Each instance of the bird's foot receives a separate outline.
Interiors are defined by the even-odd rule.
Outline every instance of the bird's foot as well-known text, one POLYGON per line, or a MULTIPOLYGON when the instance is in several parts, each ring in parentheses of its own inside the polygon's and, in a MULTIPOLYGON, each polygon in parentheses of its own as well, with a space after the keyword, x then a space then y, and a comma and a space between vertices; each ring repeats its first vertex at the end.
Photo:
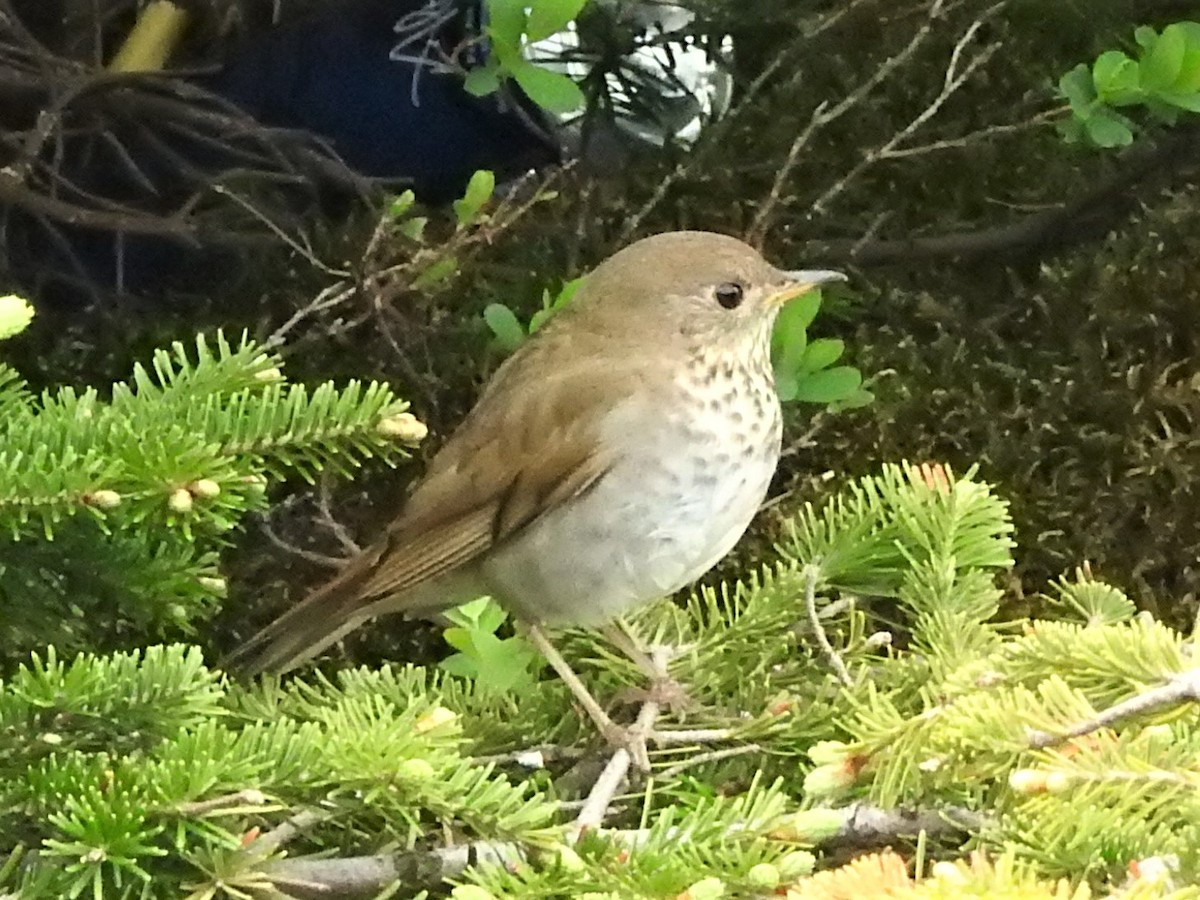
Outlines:
POLYGON ((687 712, 696 706, 687 689, 682 683, 665 673, 661 673, 652 678, 647 687, 631 687, 622 691, 618 698, 621 702, 632 703, 652 702, 681 719, 685 718, 687 712))
POLYGON ((615 750, 624 750, 629 754, 632 764, 644 773, 649 773, 650 765, 647 743, 647 734, 636 724, 629 726, 622 726, 611 722, 601 727, 601 732, 607 743, 615 750))

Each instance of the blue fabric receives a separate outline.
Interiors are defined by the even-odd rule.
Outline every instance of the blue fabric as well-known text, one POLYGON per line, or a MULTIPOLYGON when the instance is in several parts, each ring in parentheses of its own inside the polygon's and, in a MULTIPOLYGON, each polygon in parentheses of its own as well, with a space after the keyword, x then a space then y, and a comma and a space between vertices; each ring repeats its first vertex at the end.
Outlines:
MULTIPOLYGON (((366 176, 410 185, 421 200, 438 205, 458 197, 475 169, 492 169, 500 179, 558 160, 558 150, 542 131, 539 111, 523 97, 521 113, 495 96, 476 99, 464 91, 461 76, 436 73, 390 56, 399 39, 393 27, 400 17, 421 5, 421 0, 361 0, 355 3, 338 3, 320 14, 250 36, 230 52, 219 72, 189 79, 239 106, 264 125, 311 131, 330 145, 351 168, 366 176)), ((116 287, 119 252, 127 291, 146 292, 166 284, 203 290, 214 258, 211 248, 189 249, 178 242, 143 236, 120 237, 100 230, 60 226, 72 253, 65 253, 36 222, 16 216, 8 233, 10 262, 16 272, 68 268, 74 255, 97 286, 116 287)), ((122 139, 153 186, 153 190, 127 175, 119 157, 102 140, 68 144, 63 170, 73 181, 100 194, 149 210, 169 210, 187 190, 161 155, 132 129, 122 139)), ((238 164, 209 147, 169 138, 172 149, 202 171, 215 173, 238 164)), ((312 197, 345 196, 314 171, 306 174, 313 190, 296 191, 290 212, 305 217, 317 214, 312 197)), ((446 25, 443 46, 456 47, 464 34, 461 20, 446 25)))
MULTIPOLYGON (((308 130, 324 137, 353 169, 371 177, 411 179, 420 199, 438 203, 458 196, 476 169, 487 168, 510 174, 555 160, 557 152, 511 108, 504 108, 496 97, 476 98, 463 91, 461 76, 416 70, 414 63, 389 58, 398 39, 393 26, 400 17, 421 4, 415 0, 369 0, 265 33, 234 51, 219 74, 195 81, 241 106, 264 124, 308 130)), ((525 116, 539 122, 538 110, 525 99, 525 116)), ((445 40, 448 50, 460 34, 445 40)))

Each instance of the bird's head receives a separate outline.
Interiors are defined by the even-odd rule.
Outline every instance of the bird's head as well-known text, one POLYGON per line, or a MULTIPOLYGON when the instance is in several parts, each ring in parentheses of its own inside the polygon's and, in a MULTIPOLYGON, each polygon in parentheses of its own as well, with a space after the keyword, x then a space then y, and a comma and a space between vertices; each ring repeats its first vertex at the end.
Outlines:
POLYGON ((709 232, 684 231, 659 234, 637 241, 605 260, 587 277, 571 304, 575 318, 587 320, 590 329, 621 340, 657 342, 665 349, 682 341, 685 345, 734 350, 743 346, 760 347, 769 337, 772 324, 785 303, 825 283, 846 279, 841 273, 824 270, 780 270, 766 261, 758 251, 734 237, 709 232))

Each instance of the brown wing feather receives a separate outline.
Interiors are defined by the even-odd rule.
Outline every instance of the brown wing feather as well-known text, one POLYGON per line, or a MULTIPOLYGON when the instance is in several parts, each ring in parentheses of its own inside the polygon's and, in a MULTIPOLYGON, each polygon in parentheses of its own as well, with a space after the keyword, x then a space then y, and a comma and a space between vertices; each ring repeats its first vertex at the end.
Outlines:
POLYGON ((383 539, 351 561, 343 572, 254 636, 231 655, 229 662, 247 671, 286 670, 300 664, 366 620, 387 612, 430 612, 462 601, 454 595, 434 603, 418 588, 457 571, 546 512, 588 488, 606 472, 611 462, 598 444, 598 426, 610 406, 644 387, 644 367, 615 372, 589 354, 602 348, 584 346, 557 368, 543 366, 536 358, 561 349, 549 333, 546 340, 532 342, 501 367, 470 416, 434 458, 427 473, 383 539), (531 384, 520 370, 529 364, 548 373, 543 384, 531 384))

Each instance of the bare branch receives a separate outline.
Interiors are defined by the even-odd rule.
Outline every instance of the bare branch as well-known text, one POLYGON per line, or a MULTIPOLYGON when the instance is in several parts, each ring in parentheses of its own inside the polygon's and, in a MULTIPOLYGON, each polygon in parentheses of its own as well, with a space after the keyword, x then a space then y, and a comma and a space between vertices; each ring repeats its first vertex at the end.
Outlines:
POLYGON ((769 228, 774 214, 801 154, 819 131, 857 106, 898 68, 910 60, 930 36, 935 22, 940 18, 945 10, 947 0, 933 0, 929 7, 924 21, 904 48, 884 61, 872 74, 853 89, 841 101, 831 106, 825 101, 817 106, 804 129, 797 135, 777 173, 767 198, 761 205, 746 234, 747 242, 759 246, 769 228))
POLYGON ((805 589, 805 610, 811 632, 819 647, 842 686, 851 686, 854 682, 845 664, 830 642, 826 633, 816 606, 815 594, 819 571, 815 565, 806 565, 803 570, 805 589))
POLYGON ((879 146, 869 151, 845 174, 814 201, 811 207, 813 214, 823 215, 829 203, 842 192, 867 169, 879 161, 888 158, 936 115, 950 98, 968 81, 975 72, 989 61, 1002 46, 999 42, 986 45, 960 67, 965 49, 974 39, 986 20, 1003 8, 1006 0, 1001 0, 973 21, 956 43, 949 60, 940 91, 927 106, 904 127, 879 146))
POLYGON ((671 188, 682 179, 715 147, 720 146, 720 140, 744 111, 751 109, 759 93, 787 60, 793 58, 799 49, 836 25, 847 15, 872 0, 852 0, 840 8, 826 15, 780 50, 747 87, 740 100, 720 121, 713 124, 705 133, 704 142, 696 148, 657 184, 652 194, 628 220, 619 237, 619 243, 626 243, 636 234, 645 218, 658 206, 671 188))
POLYGON ((1093 732, 1102 728, 1113 727, 1128 719, 1150 715, 1182 704, 1200 702, 1200 669, 1193 669, 1175 675, 1165 684, 1139 693, 1100 712, 1094 717, 1070 726, 1054 734, 1042 731, 1032 731, 1029 737, 1030 746, 1035 749, 1044 749, 1093 732))

